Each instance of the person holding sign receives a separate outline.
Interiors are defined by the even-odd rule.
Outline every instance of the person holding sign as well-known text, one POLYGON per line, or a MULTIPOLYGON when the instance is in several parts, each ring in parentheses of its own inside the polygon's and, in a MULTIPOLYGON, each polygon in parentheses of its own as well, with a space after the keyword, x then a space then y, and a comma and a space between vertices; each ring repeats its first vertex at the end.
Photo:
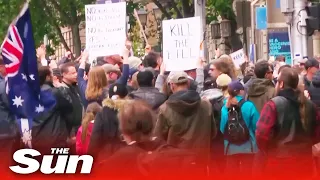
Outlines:
MULTIPOLYGON (((104 64, 102 67, 96 68, 93 68, 93 72, 97 69, 97 74, 99 69, 99 74, 102 70, 104 77, 96 78, 92 79, 89 75, 89 81, 84 80, 85 72, 84 74, 85 69, 85 65, 88 59, 89 55, 87 51, 83 52, 82 57, 80 61, 81 62, 78 71, 78 75, 77 75, 79 90, 80 88, 80 93, 85 109, 89 103, 93 101, 97 100, 100 105, 102 101, 106 96, 108 89, 109 86, 114 83, 118 83, 121 84, 126 85, 129 77, 129 65, 128 60, 129 52, 131 48, 131 42, 127 41, 126 44, 123 55, 123 74, 122 74, 119 79, 119 74, 121 74, 120 68, 112 64, 104 64), (101 94, 100 94, 98 99, 98 97, 92 98, 88 98, 87 93, 88 86, 90 79, 93 81, 99 79, 100 83, 96 82, 94 86, 98 85, 102 86, 97 89, 103 89, 101 94), (107 81, 108 82, 104 82, 105 77, 107 81)), ((91 69, 90 72, 92 71, 91 69)))

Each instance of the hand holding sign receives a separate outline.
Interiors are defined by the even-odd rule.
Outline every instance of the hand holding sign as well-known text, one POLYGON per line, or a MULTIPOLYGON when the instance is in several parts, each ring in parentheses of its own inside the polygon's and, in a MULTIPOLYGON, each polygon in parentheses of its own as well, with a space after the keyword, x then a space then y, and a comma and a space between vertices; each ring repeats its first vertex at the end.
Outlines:
POLYGON ((192 28, 201 26, 200 17, 191 17, 193 18, 188 18, 172 20, 167 20, 163 21, 163 59, 167 67, 167 71, 180 71, 194 69, 197 67, 197 60, 199 56, 200 52, 199 45, 202 41, 199 28, 192 28))
POLYGON ((245 55, 243 49, 241 49, 237 51, 230 54, 231 57, 234 63, 236 68, 239 69, 241 64, 243 64, 245 61, 245 55))

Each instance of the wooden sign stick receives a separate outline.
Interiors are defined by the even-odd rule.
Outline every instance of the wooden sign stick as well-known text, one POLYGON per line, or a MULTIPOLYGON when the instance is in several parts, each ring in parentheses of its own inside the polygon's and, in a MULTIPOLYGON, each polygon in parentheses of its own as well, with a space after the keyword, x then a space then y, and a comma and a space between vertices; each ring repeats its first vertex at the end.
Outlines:
POLYGON ((146 43, 147 45, 148 43, 147 38, 144 32, 144 29, 141 23, 137 12, 135 8, 134 10, 134 14, 137 21, 140 27, 140 30, 143 35, 144 39, 146 43))

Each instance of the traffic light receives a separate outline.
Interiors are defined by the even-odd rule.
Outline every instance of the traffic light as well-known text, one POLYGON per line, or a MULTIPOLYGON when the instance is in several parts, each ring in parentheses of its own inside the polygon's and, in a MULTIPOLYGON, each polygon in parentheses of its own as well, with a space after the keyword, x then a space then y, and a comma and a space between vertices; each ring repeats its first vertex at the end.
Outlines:
POLYGON ((320 30, 320 5, 318 2, 317 4, 313 4, 309 6, 306 7, 306 11, 308 16, 306 19, 307 29, 309 35, 312 35, 315 30, 320 30))

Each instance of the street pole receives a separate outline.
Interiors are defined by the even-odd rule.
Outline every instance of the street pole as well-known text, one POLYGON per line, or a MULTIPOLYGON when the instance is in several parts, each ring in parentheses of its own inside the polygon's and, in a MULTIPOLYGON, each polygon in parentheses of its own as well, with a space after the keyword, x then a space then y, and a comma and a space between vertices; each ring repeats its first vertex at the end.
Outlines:
POLYGON ((294 0, 294 6, 293 19, 291 31, 291 38, 293 47, 291 50, 293 54, 293 58, 295 59, 302 58, 307 56, 307 30, 306 23, 307 13, 305 9, 307 5, 307 0, 294 0))
MULTIPOLYGON (((200 16, 201 21, 200 34, 201 41, 203 40, 202 46, 202 50, 200 52, 200 57, 202 57, 205 59, 203 60, 208 60, 207 57, 207 51, 208 53, 206 38, 203 37, 205 37, 206 29, 206 9, 205 11, 206 4, 206 0, 194 0, 195 17, 198 16, 200 16)), ((200 47, 200 43, 202 42, 199 42, 199 49, 200 47)))

